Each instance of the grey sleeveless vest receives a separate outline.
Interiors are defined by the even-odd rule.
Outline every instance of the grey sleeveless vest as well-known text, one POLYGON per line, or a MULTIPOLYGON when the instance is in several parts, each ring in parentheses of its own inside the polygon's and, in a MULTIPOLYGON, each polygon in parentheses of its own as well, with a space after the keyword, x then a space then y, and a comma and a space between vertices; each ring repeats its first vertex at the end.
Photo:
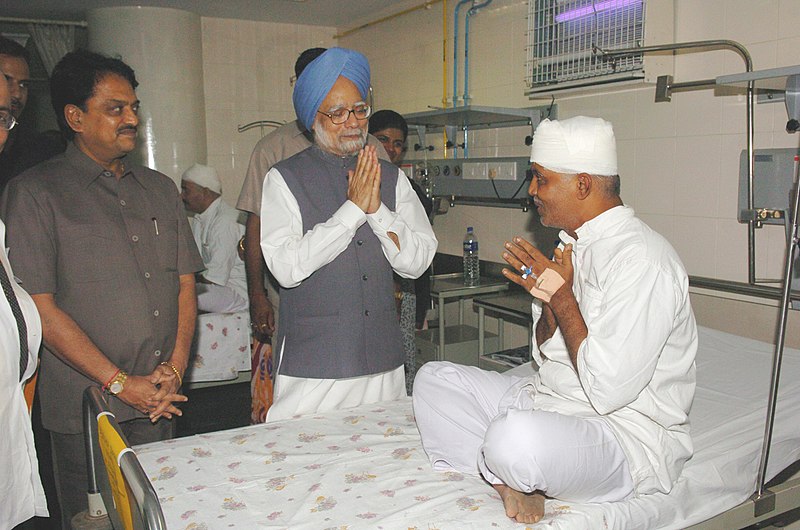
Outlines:
MULTIPOLYGON (((280 306, 277 345, 284 344, 279 374, 309 378, 345 378, 375 374, 391 370, 403 365, 402 340, 394 301, 392 271, 378 239, 365 222, 356 232, 347 249, 332 262, 318 270, 295 288, 280 288, 280 306)), ((347 171, 355 168, 356 157, 340 157, 323 151, 315 145, 275 165, 297 201, 302 217, 304 233, 329 220, 333 214, 347 199, 347 171)), ((381 199, 387 207, 394 211, 398 169, 381 159, 381 199)))

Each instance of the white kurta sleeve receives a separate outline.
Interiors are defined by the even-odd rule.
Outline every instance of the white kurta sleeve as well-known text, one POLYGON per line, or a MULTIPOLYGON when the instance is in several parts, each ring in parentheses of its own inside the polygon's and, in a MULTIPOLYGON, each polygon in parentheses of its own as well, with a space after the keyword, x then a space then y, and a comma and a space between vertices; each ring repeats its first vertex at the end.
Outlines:
POLYGON ((584 289, 581 310, 587 322, 588 335, 579 348, 577 359, 578 374, 583 388, 591 404, 599 414, 607 414, 632 403, 650 383, 663 348, 673 330, 678 306, 678 287, 673 276, 651 261, 641 260, 636 262, 629 261, 610 274, 609 285, 604 287, 602 293, 584 289))
POLYGON ((364 212, 351 201, 346 201, 326 222, 318 224, 304 234, 300 207, 277 168, 272 168, 267 174, 262 192, 261 225, 261 246, 265 261, 275 279, 285 288, 295 287, 321 267, 331 262, 346 249, 356 231, 367 220, 364 212))
POLYGON ((376 213, 365 216, 369 225, 381 243, 384 254, 392 267, 403 278, 418 278, 428 267, 434 258, 438 243, 424 209, 403 171, 399 170, 396 188, 396 208, 394 212, 382 203, 376 213), (399 250, 387 233, 390 232, 396 233, 400 246, 399 250))
POLYGON ((202 250, 204 259, 208 256, 209 260, 205 265, 206 270, 201 274, 205 279, 215 284, 223 286, 227 285, 232 270, 238 261, 237 244, 243 232, 243 226, 232 220, 217 216, 213 221, 206 234, 207 239, 202 250))

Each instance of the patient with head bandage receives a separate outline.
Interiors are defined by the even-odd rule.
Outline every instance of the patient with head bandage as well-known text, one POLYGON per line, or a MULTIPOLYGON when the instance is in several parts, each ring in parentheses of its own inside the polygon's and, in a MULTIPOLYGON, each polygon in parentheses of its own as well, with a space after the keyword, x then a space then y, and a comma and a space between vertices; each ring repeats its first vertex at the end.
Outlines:
POLYGON ((544 120, 534 132, 531 155, 533 177, 529 190, 542 225, 561 229, 558 245, 551 254, 518 235, 506 242, 502 257, 509 265, 502 274, 530 292, 535 333, 532 358, 538 370, 531 375, 493 372, 446 362, 428 362, 418 372, 413 390, 414 410, 425 450, 434 468, 482 475, 500 494, 508 516, 529 524, 548 516, 546 499, 580 502, 614 502, 634 496, 670 491, 692 451, 688 413, 694 395, 697 330, 688 295, 688 277, 679 257, 668 241, 648 227, 621 200, 616 145, 612 124, 602 119, 581 116, 560 121, 544 120))
POLYGON ((267 421, 399 398, 405 395, 404 354, 394 303, 392 272, 404 278, 416 278, 429 266, 438 245, 427 216, 407 178, 396 166, 378 158, 376 148, 368 144, 370 68, 366 56, 354 50, 331 47, 307 65, 296 81, 292 100, 299 121, 313 134, 314 145, 275 165, 268 171, 263 190, 261 212, 261 246, 266 264, 281 287, 278 334, 273 343, 278 355, 273 403, 267 414, 267 421))

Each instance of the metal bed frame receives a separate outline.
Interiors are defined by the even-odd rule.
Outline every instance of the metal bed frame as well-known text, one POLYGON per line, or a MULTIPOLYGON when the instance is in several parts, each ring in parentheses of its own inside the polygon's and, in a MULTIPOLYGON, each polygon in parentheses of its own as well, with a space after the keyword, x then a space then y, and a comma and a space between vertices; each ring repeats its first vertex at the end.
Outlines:
MULTIPOLYGON (((611 60, 635 54, 684 51, 703 51, 713 49, 729 49, 739 54, 745 62, 746 73, 729 75, 707 80, 674 83, 670 75, 657 79, 655 102, 669 102, 672 91, 740 85, 746 87, 746 131, 748 163, 747 171, 748 283, 753 286, 758 282, 755 271, 755 229, 761 227, 760 212, 754 205, 754 140, 753 109, 756 82, 764 83, 767 90, 774 91, 776 87, 768 85, 785 80, 785 98, 789 119, 786 130, 791 133, 798 131, 797 87, 800 87, 800 66, 780 68, 753 72, 751 56, 746 48, 738 42, 727 40, 710 40, 609 50, 595 49, 594 53, 602 60, 611 60)), ((773 362, 764 437, 755 493, 747 501, 690 529, 724 529, 745 527, 773 518, 800 507, 800 473, 796 473, 785 482, 767 488, 765 477, 773 431, 787 321, 791 300, 791 281, 800 238, 798 231, 798 214, 800 210, 800 186, 798 182, 798 164, 795 162, 793 180, 794 184, 792 209, 784 218, 787 225, 787 244, 782 283, 782 295, 773 362)))
POLYGON ((83 405, 83 415, 90 504, 98 507, 89 514, 91 517, 102 518, 104 514, 98 512, 103 509, 115 530, 166 530, 167 527, 158 497, 140 463, 120 429, 113 414, 109 411, 107 401, 98 388, 90 385, 84 392, 83 405), (117 462, 117 469, 107 467, 106 462, 117 462), (100 422, 107 422, 111 430, 99 426, 100 422), (90 499, 101 497, 102 502, 98 503, 90 499), (120 480, 125 486, 120 486, 120 480))

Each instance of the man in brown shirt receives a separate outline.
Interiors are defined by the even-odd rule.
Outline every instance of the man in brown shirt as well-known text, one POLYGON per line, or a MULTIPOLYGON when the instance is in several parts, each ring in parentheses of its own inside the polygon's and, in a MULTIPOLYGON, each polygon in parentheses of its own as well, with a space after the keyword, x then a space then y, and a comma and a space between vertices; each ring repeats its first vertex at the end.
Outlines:
POLYGON ((109 395, 110 406, 131 444, 138 444, 167 438, 173 434, 172 416, 181 414, 175 403, 187 400, 179 391, 187 364, 196 316, 194 272, 203 269, 175 183, 165 176, 145 167, 127 167, 124 157, 136 147, 139 102, 134 91, 137 84, 133 70, 121 61, 88 52, 67 54, 54 69, 51 80, 53 105, 62 131, 72 139, 65 153, 35 167, 10 183, 0 205, 0 214, 7 221, 10 256, 22 286, 31 294, 42 317, 44 344, 40 381, 43 424, 51 433, 58 495, 62 510, 62 525, 67 529, 72 516, 86 508, 86 473, 81 420, 81 395, 87 385, 101 386, 109 395))

